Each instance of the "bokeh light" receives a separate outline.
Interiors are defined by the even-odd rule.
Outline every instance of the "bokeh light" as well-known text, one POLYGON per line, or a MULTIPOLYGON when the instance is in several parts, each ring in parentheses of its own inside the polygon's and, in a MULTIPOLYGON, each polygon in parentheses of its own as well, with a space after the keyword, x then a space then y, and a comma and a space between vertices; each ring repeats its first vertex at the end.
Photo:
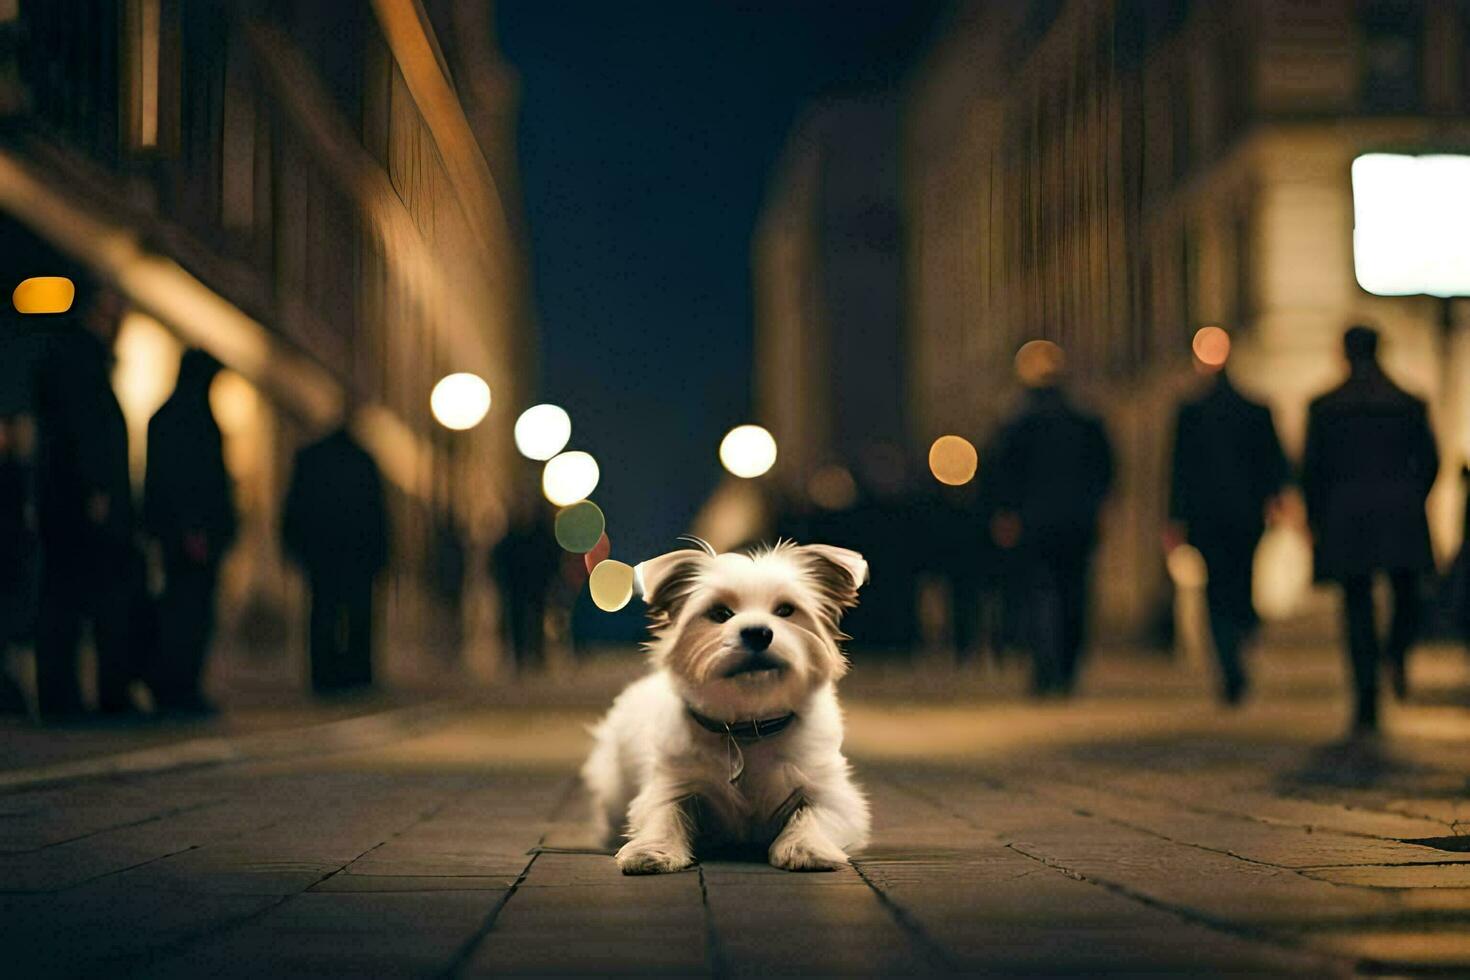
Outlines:
POLYGON ((1212 371, 1221 369, 1228 359, 1231 348, 1231 342, 1228 332, 1217 326, 1206 326, 1199 329, 1193 337, 1192 348, 1195 357, 1201 366, 1212 371))
POLYGON ((1041 387, 1053 384, 1059 379, 1065 367, 1065 355, 1061 348, 1051 341, 1038 339, 1027 342, 1016 353, 1014 363, 1016 374, 1023 384, 1029 387, 1041 387))
POLYGON ((12 298, 15 309, 21 314, 46 314, 63 313, 70 309, 75 297, 75 285, 69 278, 58 276, 30 277, 19 283, 14 290, 12 298))
POLYGON ((593 569, 589 578, 589 589, 593 602, 600 609, 607 612, 615 612, 625 607, 632 598, 634 582, 634 570, 630 565, 616 560, 608 559, 602 561, 593 569))
POLYGON ((850 471, 844 466, 833 464, 818 468, 810 477, 807 484, 807 492, 815 504, 829 511, 840 511, 852 506, 857 501, 857 487, 850 471))
POLYGON ((600 476, 598 464, 590 454, 580 451, 572 451, 559 454, 547 462, 543 470, 542 483, 543 493, 550 502, 562 508, 584 499, 590 495, 597 486, 600 476))
POLYGON ((745 424, 734 428, 727 433, 719 446, 719 456, 723 466, 733 475, 747 479, 761 476, 770 470, 777 458, 777 447, 774 438, 769 431, 759 425, 745 424))
POLYGON ((566 411, 557 405, 549 404, 539 404, 526 409, 518 418, 514 427, 514 440, 519 453, 530 459, 540 461, 549 460, 564 449, 571 436, 571 421, 566 411))
POLYGON ((577 554, 584 554, 592 550, 599 542, 605 530, 605 518, 600 508, 590 500, 582 500, 562 509, 555 518, 554 531, 557 542, 566 551, 577 554))
POLYGON ((582 556, 586 570, 589 574, 597 565, 610 556, 611 545, 609 538, 605 531, 592 548, 582 556))
POLYGON ((479 424, 487 414, 491 404, 491 391, 487 383, 477 375, 465 371, 448 375, 440 380, 433 389, 430 400, 431 411, 438 422, 449 429, 459 431, 468 430, 479 424))
POLYGON ((978 467, 978 454, 972 443, 959 435, 944 435, 935 440, 929 449, 928 460, 931 473, 941 483, 952 486, 961 486, 973 479, 978 467))

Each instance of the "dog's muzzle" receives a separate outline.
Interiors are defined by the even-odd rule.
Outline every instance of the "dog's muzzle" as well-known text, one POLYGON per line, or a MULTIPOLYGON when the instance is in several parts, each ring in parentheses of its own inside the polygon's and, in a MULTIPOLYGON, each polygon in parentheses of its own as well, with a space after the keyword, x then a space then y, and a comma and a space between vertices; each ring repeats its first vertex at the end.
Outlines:
POLYGON ((783 659, 777 657, 765 650, 759 650, 748 653, 742 658, 726 669, 722 676, 728 678, 771 670, 780 671, 788 665, 783 659))

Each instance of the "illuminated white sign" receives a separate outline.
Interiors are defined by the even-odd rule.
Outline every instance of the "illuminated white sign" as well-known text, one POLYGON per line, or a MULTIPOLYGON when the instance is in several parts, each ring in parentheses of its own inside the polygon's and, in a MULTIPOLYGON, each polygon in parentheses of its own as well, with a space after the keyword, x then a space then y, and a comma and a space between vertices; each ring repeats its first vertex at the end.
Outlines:
POLYGON ((1355 212, 1354 255, 1356 279, 1363 289, 1377 295, 1427 294, 1442 297, 1470 295, 1470 155, 1411 155, 1376 153, 1356 157, 1351 168, 1355 212))

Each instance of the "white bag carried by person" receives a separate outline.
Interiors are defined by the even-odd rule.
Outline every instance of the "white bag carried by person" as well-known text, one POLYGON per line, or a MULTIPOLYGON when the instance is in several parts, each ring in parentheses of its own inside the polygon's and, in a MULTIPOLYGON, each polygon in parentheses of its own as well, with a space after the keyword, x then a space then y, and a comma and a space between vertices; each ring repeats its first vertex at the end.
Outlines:
POLYGON ((1311 588, 1313 581, 1313 558, 1310 540, 1301 528, 1279 522, 1265 531, 1255 552, 1253 570, 1253 603, 1258 616, 1267 621, 1284 619, 1297 612, 1311 588))

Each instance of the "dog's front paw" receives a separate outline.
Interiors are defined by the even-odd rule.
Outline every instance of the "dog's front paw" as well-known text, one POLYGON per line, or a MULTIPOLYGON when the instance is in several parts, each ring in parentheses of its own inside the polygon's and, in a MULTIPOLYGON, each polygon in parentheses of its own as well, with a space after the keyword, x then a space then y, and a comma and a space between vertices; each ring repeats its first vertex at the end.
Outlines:
POLYGON ((790 871, 832 871, 841 869, 848 864, 848 857, 842 850, 824 839, 814 839, 810 834, 788 834, 782 836, 770 847, 769 858, 771 866, 790 871))
POLYGON ((631 840, 618 851, 615 859, 620 870, 626 875, 660 874, 682 870, 693 864, 693 858, 687 846, 658 842, 631 840))

